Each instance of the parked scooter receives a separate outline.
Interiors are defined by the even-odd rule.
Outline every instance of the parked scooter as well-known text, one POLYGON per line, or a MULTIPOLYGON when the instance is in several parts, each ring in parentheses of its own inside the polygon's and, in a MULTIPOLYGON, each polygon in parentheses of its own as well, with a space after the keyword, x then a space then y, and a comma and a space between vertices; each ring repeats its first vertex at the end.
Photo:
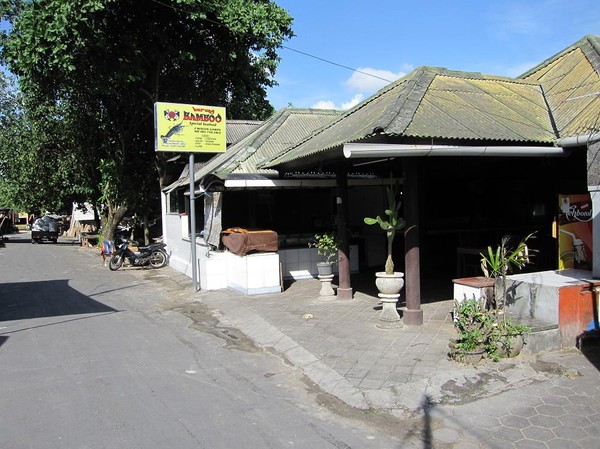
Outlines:
POLYGON ((126 260, 133 266, 149 266, 153 268, 161 268, 167 265, 168 261, 168 256, 165 250, 165 244, 161 242, 139 247, 139 252, 136 253, 129 248, 130 243, 137 243, 128 239, 121 239, 121 243, 116 250, 110 259, 108 266, 111 271, 115 271, 122 267, 126 260))

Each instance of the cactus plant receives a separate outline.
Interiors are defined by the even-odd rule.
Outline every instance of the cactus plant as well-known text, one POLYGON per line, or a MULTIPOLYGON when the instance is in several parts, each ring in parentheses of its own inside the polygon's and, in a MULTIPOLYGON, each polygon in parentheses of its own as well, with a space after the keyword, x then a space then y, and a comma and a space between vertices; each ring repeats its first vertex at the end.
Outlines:
POLYGON ((388 186, 386 190, 387 192, 388 207, 384 212, 387 219, 385 219, 378 215, 374 218, 366 217, 364 219, 365 224, 370 225, 378 224, 382 230, 386 232, 387 240, 387 258, 385 264, 385 273, 390 275, 394 273, 394 265, 392 255, 392 245, 397 231, 401 230, 406 224, 405 219, 398 216, 401 203, 398 199, 400 192, 399 184, 397 182, 388 186))

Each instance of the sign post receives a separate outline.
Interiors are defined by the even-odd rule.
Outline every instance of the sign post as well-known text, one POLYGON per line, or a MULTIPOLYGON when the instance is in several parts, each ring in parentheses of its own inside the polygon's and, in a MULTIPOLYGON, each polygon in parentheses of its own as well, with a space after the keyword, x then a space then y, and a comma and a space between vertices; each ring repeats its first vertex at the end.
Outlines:
POLYGON ((191 267, 193 287, 194 292, 198 291, 197 284, 197 270, 196 239, 196 232, 195 197, 195 178, 194 174, 195 170, 194 154, 192 151, 189 156, 189 167, 188 171, 189 175, 190 201, 190 221, 191 263, 191 267))
POLYGON ((198 290, 197 285, 196 228, 195 205, 195 181, 194 152, 213 153, 226 152, 226 112, 224 107, 157 102, 154 106, 155 151, 182 152, 189 152, 189 161, 190 217, 191 267, 194 293, 198 290))

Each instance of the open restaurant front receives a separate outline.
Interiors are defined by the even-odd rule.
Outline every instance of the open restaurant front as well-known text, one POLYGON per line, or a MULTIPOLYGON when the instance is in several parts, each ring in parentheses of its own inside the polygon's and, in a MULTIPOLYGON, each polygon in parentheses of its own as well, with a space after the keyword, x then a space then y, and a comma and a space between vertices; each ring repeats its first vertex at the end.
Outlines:
POLYGON ((421 273, 424 278, 442 277, 449 278, 481 275, 480 255, 488 246, 497 247, 503 236, 510 235, 518 240, 535 231, 535 238, 530 240, 530 246, 537 251, 526 271, 539 271, 559 269, 558 256, 557 219, 559 212, 559 194, 587 194, 586 175, 586 151, 572 151, 568 156, 531 158, 422 158, 419 204, 421 204, 421 273))
MULTIPOLYGON (((479 254, 489 246, 495 247, 506 234, 519 238, 534 232, 536 236, 530 244, 538 252, 527 272, 558 269, 558 251, 556 230, 559 194, 587 194, 585 182, 585 152, 572 150, 566 157, 434 157, 418 158, 420 272, 423 279, 446 282, 450 291, 452 278, 481 275, 479 254)), ((313 186, 290 183, 285 186, 260 187, 249 185, 242 187, 223 187, 221 228, 269 229, 278 233, 280 253, 287 249, 308 249, 308 243, 315 233, 332 231, 336 229, 337 212, 335 179, 313 180, 313 186)), ((364 225, 363 217, 381 214, 385 207, 385 185, 390 173, 402 183, 402 157, 369 166, 370 171, 359 180, 348 180, 348 226, 353 259, 352 273, 380 270, 385 259, 385 235, 376 227, 364 225)), ((398 270, 404 270, 404 242, 400 232, 394 244, 395 263, 398 270)), ((204 210, 199 206, 198 223, 203 223, 204 210)))

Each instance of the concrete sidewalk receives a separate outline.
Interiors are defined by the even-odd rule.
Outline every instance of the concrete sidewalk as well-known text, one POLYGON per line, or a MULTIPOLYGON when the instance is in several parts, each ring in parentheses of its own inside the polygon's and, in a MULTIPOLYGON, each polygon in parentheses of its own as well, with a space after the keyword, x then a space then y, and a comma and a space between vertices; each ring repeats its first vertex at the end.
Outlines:
POLYGON ((455 333, 449 312, 452 304, 448 290, 425 283, 422 295, 424 326, 385 330, 376 327, 379 312, 378 301, 372 279, 353 277, 354 299, 346 301, 318 301, 320 281, 304 280, 289 284, 282 293, 254 296, 246 296, 229 289, 194 293, 189 278, 167 267, 160 270, 137 270, 143 278, 155 281, 168 297, 177 296, 186 303, 201 302, 219 322, 217 332, 238 339, 230 330, 236 328, 258 346, 278 354, 299 369, 323 391, 351 406, 365 411, 366 415, 389 414, 415 426, 411 434, 419 443, 400 446, 446 449, 546 449, 567 448, 584 449, 600 447, 600 352, 598 344, 581 352, 575 349, 530 354, 522 353, 519 357, 498 362, 486 361, 473 367, 447 360, 448 339, 455 333))
POLYGON ((448 343, 454 332, 451 316, 452 300, 425 296, 422 300, 425 323, 421 326, 406 326, 391 331, 376 328, 380 309, 377 296, 367 287, 357 289, 352 300, 342 301, 338 300, 322 301, 318 300, 320 285, 319 280, 303 280, 291 284, 280 294, 246 296, 231 290, 199 292, 196 297, 214 310, 222 324, 237 328, 262 348, 271 348, 284 356, 324 391, 335 396, 352 407, 363 409, 382 409, 397 416, 405 416, 422 408, 425 400, 437 404, 456 404, 484 398, 545 380, 562 372, 558 367, 552 372, 536 369, 541 356, 523 354, 516 358, 498 362, 486 361, 474 367, 459 364, 447 358, 448 343))

